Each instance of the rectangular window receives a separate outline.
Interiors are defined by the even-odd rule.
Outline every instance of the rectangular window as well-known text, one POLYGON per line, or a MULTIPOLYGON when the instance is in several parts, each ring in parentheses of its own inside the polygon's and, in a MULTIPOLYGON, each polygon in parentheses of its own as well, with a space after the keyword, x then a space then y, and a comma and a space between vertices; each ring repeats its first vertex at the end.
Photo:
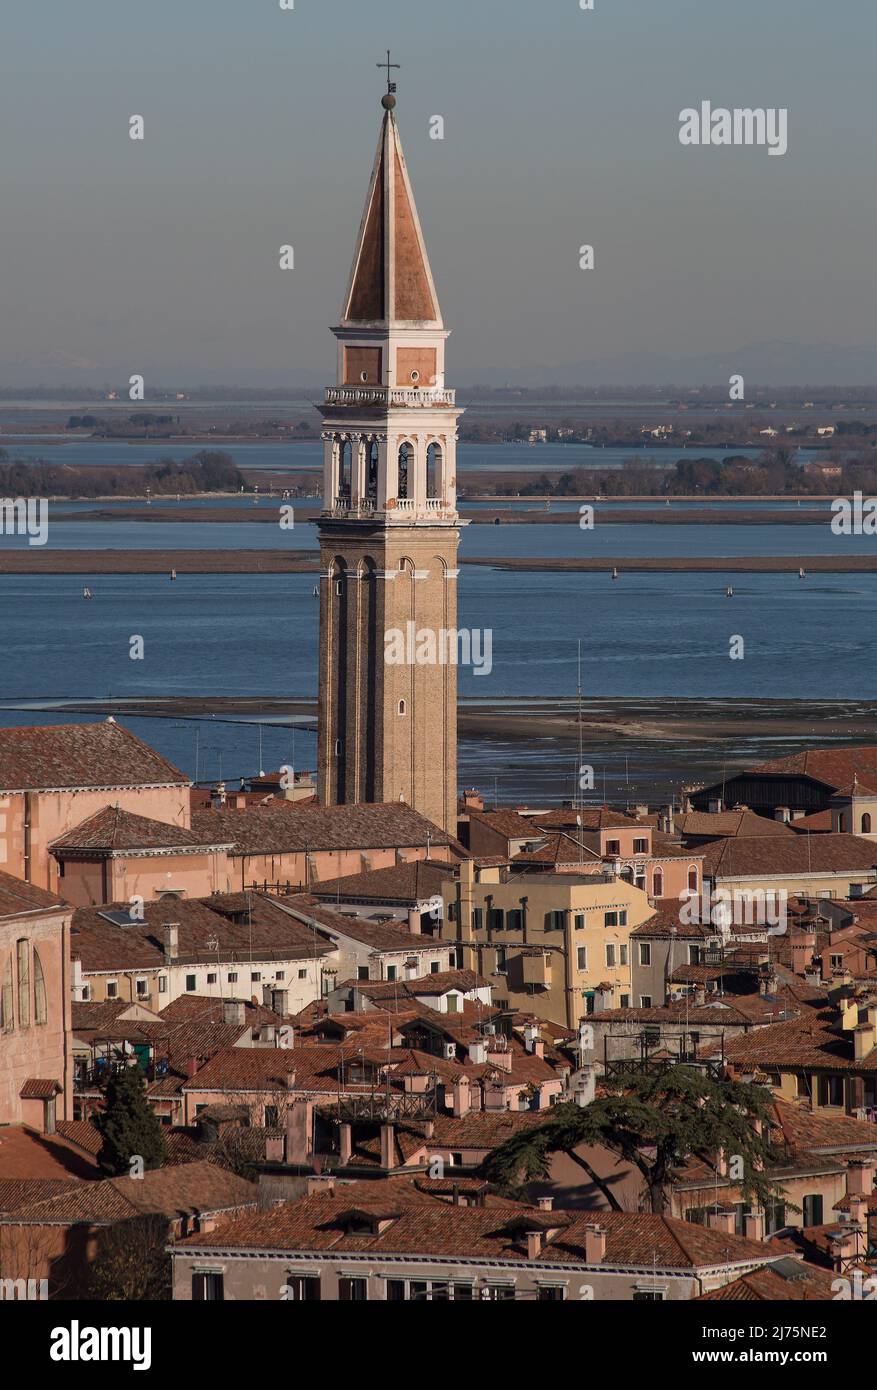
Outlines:
POLYGON ((509 909, 506 914, 506 929, 510 931, 522 931, 524 915, 522 909, 509 909))
POLYGON ((162 994, 167 992, 167 977, 159 977, 158 982, 158 992, 162 994))
POLYGON ((496 973, 503 974, 507 972, 507 949, 504 947, 497 947, 495 954, 495 969, 496 973))
POLYGON ((649 995, 640 995, 640 1003, 639 1007, 643 1009, 648 1009, 652 1007, 652 997, 649 995))
POLYGON ((289 1276, 286 1281, 289 1301, 321 1301, 321 1282, 318 1276, 289 1276))
POLYGON ((261 972, 255 971, 250 973, 251 982, 256 983, 261 982, 261 972))
POLYGON ((632 1296, 632 1301, 665 1301, 665 1295, 663 1291, 657 1290, 640 1290, 634 1292, 632 1296))
POLYGON ((406 1301, 406 1285, 404 1280, 392 1279, 386 1280, 386 1301, 406 1301))
POLYGON ((696 945, 689 945, 688 951, 689 955, 689 964, 697 966, 701 963, 701 948, 696 945))
POLYGON ((264 1125, 266 1129, 278 1128, 279 1120, 279 1111, 277 1105, 266 1105, 264 1108, 264 1125))
POLYGON ((607 967, 615 967, 616 961, 615 944, 607 943, 605 948, 606 958, 606 963, 607 967))
POLYGON ((493 1284, 484 1285, 482 1289, 482 1295, 487 1289, 487 1298, 491 1301, 503 1301, 515 1299, 515 1288, 513 1284, 508 1284, 497 1283, 493 1284))
POLYGON ((217 981, 217 972, 208 972, 206 979, 207 985, 215 984, 217 981))
POLYGON ((347 1277, 341 1277, 338 1282, 339 1301, 367 1301, 367 1280, 363 1278, 347 1277))
POLYGON ((621 944, 619 947, 619 962, 622 967, 626 967, 628 964, 628 948, 627 944, 621 944))
POLYGON ((577 968, 581 971, 587 971, 587 947, 577 947, 577 968))
POLYGON ((574 930, 581 930, 585 928, 586 922, 585 914, 581 913, 577 913, 574 917, 574 930))
POLYGON ((634 854, 644 854, 648 853, 648 838, 634 838, 633 849, 634 854))
POLYGON ((618 919, 619 915, 617 911, 608 911, 604 913, 604 927, 616 927, 619 923, 618 919))
POLYGON ((369 967, 361 965, 357 967, 357 978, 360 980, 369 980, 369 967))
POLYGON ((282 970, 277 970, 275 973, 275 981, 283 981, 285 977, 285 972, 282 970))
POLYGON ((627 910, 626 909, 618 911, 618 925, 623 927, 627 926, 628 917, 627 910))
POLYGON ((492 930, 500 930, 504 929, 505 921, 505 914, 503 909, 495 908, 490 908, 488 914, 488 927, 492 930))
POLYGON ((386 979, 389 981, 395 981, 397 977, 397 968, 394 964, 387 967, 386 979))
POLYGON ((649 943, 639 943, 639 962, 640 966, 651 966, 651 947, 649 943))
POLYGON ((229 983, 236 983, 238 980, 238 973, 234 971, 229 971, 227 978, 229 983))
POLYGON ((605 853, 608 855, 620 855, 620 840, 614 839, 610 839, 606 841, 606 846, 605 853))
POLYGON ((565 1289, 560 1286, 543 1286, 538 1289, 537 1297, 537 1301, 564 1301, 565 1297, 565 1289))
POLYGON ((839 1076, 821 1076, 819 1080, 819 1102, 821 1106, 841 1107, 844 1102, 844 1095, 843 1078, 839 1076))
POLYGON ((224 1278, 222 1273, 193 1273, 192 1278, 192 1299, 196 1301, 224 1301, 224 1278))
POLYGON ((457 905, 455 901, 451 901, 446 906, 446 916, 448 921, 456 921, 456 915, 457 905))
POLYGON ((307 978, 307 968, 303 968, 298 970, 298 979, 302 980, 307 978))
POLYGON ((136 992, 139 997, 144 997, 148 995, 148 981, 145 979, 138 979, 136 982, 136 992))
POLYGON ((627 994, 621 994, 619 1001, 619 1007, 624 1009, 630 1007, 630 996, 627 994))
POLYGON ((565 913, 562 911, 551 911, 545 914, 544 926, 546 931, 553 930, 563 930, 565 923, 565 913))
POLYGON ((118 985, 116 981, 108 981, 106 985, 106 997, 109 999, 113 999, 118 997, 118 985))
POLYGON ((185 985, 186 991, 192 992, 196 990, 197 983, 196 974, 188 974, 186 977, 186 983, 185 985))
POLYGON ((476 931, 483 929, 484 919, 484 914, 483 909, 479 907, 472 908, 472 919, 473 929, 476 931))
POLYGON ((819 1194, 804 1195, 803 1204, 803 1227, 818 1226, 823 1225, 823 1196, 819 1194))
POLYGON ((430 961, 430 973, 440 973, 441 965, 441 961, 430 961))

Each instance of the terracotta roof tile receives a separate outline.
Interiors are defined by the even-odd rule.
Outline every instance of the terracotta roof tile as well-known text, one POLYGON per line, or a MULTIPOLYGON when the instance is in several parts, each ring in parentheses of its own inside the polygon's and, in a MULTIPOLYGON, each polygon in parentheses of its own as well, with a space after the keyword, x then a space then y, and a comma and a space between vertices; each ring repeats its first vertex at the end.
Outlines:
POLYGON ((99 723, 0 728, 0 791, 39 790, 58 788, 96 788, 109 789, 147 785, 188 785, 190 779, 135 735, 113 720, 109 719, 99 723))

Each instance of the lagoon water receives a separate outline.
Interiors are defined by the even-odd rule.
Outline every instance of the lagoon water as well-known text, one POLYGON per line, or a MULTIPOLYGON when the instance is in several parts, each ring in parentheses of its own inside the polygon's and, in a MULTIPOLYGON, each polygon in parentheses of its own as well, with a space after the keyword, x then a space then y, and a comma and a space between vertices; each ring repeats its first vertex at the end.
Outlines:
MULTIPOLYGON (((481 699, 575 694, 577 642, 582 642, 584 692, 589 696, 853 698, 877 699, 877 677, 869 639, 877 624, 877 575, 753 574, 624 573, 619 575, 505 572, 486 567, 463 567, 459 589, 459 625, 492 632, 492 670, 482 676, 460 669, 460 694, 481 699), (728 653, 732 636, 744 637, 744 660, 732 660, 728 653)), ((45 708, 46 702, 130 696, 241 695, 312 698, 316 695, 317 614, 313 575, 187 575, 182 568, 174 585, 163 575, 0 575, 0 704, 3 723, 43 722, 60 718, 45 708), (145 660, 130 660, 130 638, 144 637, 145 660), (8 710, 29 702, 43 708, 8 710), (83 601, 85 584, 95 597, 83 601)), ((471 526, 463 530, 463 554, 498 556, 776 555, 870 553, 875 539, 835 537, 825 526, 630 525, 622 504, 602 508, 593 532, 575 525, 471 526)), ((154 718, 125 721, 193 776, 234 778, 251 774, 261 766, 314 766, 314 739, 311 730, 243 720, 154 718)), ((265 523, 52 522, 49 545, 59 548, 316 548, 315 527, 305 524, 288 533, 265 523)), ((461 746, 460 777, 489 786, 496 776, 503 795, 569 795, 569 750, 544 739, 523 744, 464 742, 461 746)), ((54 503, 55 513, 132 504, 54 503)), ((533 468, 544 447, 518 450, 533 468)), ((504 450, 481 449, 491 468, 504 450)), ((26 544, 26 538, 0 536, 0 546, 26 544)), ((136 446, 105 446, 109 456, 136 446)), ((162 498, 155 511, 178 505, 162 498)))

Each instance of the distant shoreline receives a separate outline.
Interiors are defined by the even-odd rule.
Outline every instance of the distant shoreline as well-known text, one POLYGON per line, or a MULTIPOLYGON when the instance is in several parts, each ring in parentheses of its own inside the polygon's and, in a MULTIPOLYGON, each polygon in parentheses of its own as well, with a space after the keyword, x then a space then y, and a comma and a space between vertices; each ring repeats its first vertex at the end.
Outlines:
MULTIPOLYGON (((175 569, 181 579, 187 574, 247 574, 320 573, 319 555, 311 551, 253 550, 214 551, 208 550, 53 550, 33 547, 0 551, 0 574, 62 574, 78 575, 167 573, 175 569)), ((640 573, 796 573, 802 567, 806 573, 864 574, 877 572, 877 554, 844 556, 722 557, 518 557, 460 556, 460 564, 490 567, 506 571, 568 573, 640 573)))

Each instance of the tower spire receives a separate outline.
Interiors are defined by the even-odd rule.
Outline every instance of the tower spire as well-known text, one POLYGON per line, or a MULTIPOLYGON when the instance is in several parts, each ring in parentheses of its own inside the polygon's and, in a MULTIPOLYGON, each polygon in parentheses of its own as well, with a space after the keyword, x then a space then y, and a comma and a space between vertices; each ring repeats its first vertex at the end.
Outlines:
POLYGON ((341 320, 341 326, 371 324, 442 328, 442 318, 394 112, 395 98, 390 92, 383 97, 384 114, 341 320))

